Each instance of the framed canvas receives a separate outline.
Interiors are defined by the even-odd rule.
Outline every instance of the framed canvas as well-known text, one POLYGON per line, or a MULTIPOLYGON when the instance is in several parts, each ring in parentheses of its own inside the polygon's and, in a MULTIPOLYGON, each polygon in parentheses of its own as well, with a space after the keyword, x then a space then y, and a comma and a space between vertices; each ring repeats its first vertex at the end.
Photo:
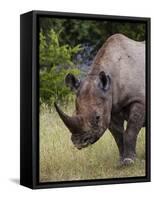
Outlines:
POLYGON ((124 183, 145 182, 150 181, 150 18, 85 14, 39 11, 32 11, 21 15, 20 20, 20 60, 21 72, 20 76, 21 112, 20 149, 20 184, 32 188, 40 188, 93 185, 103 184, 124 183))

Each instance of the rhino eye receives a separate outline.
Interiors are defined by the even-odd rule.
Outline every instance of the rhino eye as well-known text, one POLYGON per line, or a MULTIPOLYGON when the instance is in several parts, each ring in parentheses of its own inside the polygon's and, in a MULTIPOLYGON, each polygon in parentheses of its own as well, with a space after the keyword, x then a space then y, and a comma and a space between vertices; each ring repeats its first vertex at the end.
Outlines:
POLYGON ((100 118, 100 116, 98 114, 96 117, 96 122, 98 122, 100 118))

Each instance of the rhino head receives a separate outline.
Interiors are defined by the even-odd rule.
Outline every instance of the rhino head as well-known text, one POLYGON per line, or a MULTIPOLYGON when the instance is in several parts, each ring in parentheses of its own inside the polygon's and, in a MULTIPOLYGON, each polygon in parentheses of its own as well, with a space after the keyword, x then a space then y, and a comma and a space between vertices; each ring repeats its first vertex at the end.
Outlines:
POLYGON ((69 116, 62 111, 59 106, 55 102, 55 107, 60 117, 66 126, 72 134, 71 139, 76 148, 81 149, 87 146, 96 142, 103 134, 108 127, 110 122, 111 110, 112 101, 111 88, 111 79, 109 75, 106 75, 104 71, 101 71, 98 75, 90 74, 83 81, 79 81, 73 74, 68 74, 65 79, 66 85, 72 89, 76 94, 76 114, 73 116, 69 116))

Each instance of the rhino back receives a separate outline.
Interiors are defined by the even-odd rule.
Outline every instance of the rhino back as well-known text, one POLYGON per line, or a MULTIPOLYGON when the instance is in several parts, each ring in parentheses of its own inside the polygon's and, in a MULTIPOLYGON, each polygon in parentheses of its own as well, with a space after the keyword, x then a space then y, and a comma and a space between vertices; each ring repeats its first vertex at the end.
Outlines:
POLYGON ((103 70, 111 76, 112 82, 113 107, 117 110, 120 104, 120 108, 121 107, 133 102, 134 101, 138 101, 144 104, 145 102, 145 42, 139 42, 132 40, 121 34, 115 34, 109 38, 103 46, 98 52, 96 56, 92 65, 92 69, 90 73, 96 74, 103 70))

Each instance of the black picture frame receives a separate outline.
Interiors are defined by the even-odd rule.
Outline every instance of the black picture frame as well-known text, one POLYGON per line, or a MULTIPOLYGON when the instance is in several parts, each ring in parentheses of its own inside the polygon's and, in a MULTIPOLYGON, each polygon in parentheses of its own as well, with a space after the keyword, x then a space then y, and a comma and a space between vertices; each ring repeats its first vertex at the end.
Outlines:
POLYGON ((54 12, 44 11, 32 11, 21 15, 20 18, 20 184, 34 189, 43 188, 67 187, 78 186, 94 185, 126 183, 142 182, 146 182, 150 181, 150 144, 151 146, 150 137, 150 104, 151 106, 150 97, 150 46, 151 42, 150 35, 150 18, 138 17, 117 16, 101 15, 88 14, 74 13, 54 12), (52 17, 61 18, 92 19, 107 20, 125 22, 142 22, 146 24, 146 41, 147 39, 146 48, 146 109, 146 125, 147 123, 146 132, 146 176, 144 177, 119 178, 109 179, 91 180, 69 181, 52 182, 40 183, 39 180, 39 66, 38 55, 39 51, 38 46, 39 42, 38 31, 38 18, 41 16, 48 16, 52 17))

